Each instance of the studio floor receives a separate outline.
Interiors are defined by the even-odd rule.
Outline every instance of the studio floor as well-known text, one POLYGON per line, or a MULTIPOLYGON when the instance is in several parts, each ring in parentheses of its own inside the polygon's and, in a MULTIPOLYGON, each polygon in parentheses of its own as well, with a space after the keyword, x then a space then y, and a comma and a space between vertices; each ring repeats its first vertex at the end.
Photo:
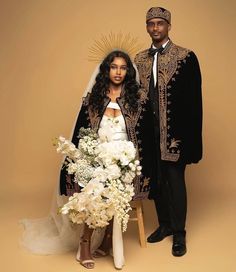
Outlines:
MULTIPOLYGON (((135 222, 130 222, 127 231, 124 235, 126 264, 122 271, 179 272, 198 272, 202 271, 213 272, 232 272, 236 271, 236 266, 235 231, 236 227, 235 212, 236 203, 234 197, 229 194, 227 199, 220 196, 215 198, 210 195, 203 195, 199 198, 189 193, 188 225, 187 223, 187 245, 188 251, 186 255, 180 258, 173 257, 171 254, 171 248, 172 242, 170 236, 160 243, 152 244, 148 244, 146 248, 141 248, 139 244, 138 235, 138 229, 135 222)), ((48 205, 48 201, 35 197, 31 199, 22 196, 18 198, 8 196, 4 198, 2 196, 0 206, 2 219, 1 224, 1 271, 12 272, 43 272, 68 272, 87 271, 79 263, 75 261, 75 252, 71 252, 59 255, 41 256, 33 255, 20 247, 18 241, 22 232, 22 227, 18 224, 18 220, 27 216, 32 218, 45 215, 48 205)), ((144 202, 145 227, 146 235, 153 231, 157 225, 153 203, 148 200, 144 202)), ((115 271, 111 257, 97 259, 94 271, 115 271)))

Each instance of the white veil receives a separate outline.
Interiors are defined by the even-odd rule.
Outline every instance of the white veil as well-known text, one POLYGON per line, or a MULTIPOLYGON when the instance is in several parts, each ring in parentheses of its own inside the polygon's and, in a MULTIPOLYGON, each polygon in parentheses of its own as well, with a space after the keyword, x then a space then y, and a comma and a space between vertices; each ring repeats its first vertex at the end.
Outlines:
MULTIPOLYGON (((59 189, 60 191, 59 177, 56 186, 53 196, 50 211, 46 217, 37 219, 24 219, 20 220, 20 224, 22 224, 24 228, 23 235, 19 243, 31 252, 35 254, 45 255, 63 253, 68 251, 73 250, 78 248, 80 235, 82 227, 74 225, 70 222, 67 215, 63 215, 58 213, 59 207, 63 206, 67 201, 68 197, 60 195, 59 189)), ((87 93, 91 91, 93 86, 95 82, 96 77, 99 71, 99 64, 95 69, 92 75, 83 95, 84 98, 87 94, 87 93)), ((71 139, 73 134, 75 122, 71 134, 71 139)), ((77 117, 75 121, 76 123, 77 117)))
MULTIPOLYGON (((78 250, 77 257, 75 258, 79 259, 79 239, 83 232, 83 226, 72 224, 69 220, 68 216, 58 213, 59 207, 63 206, 67 201, 68 197, 60 195, 60 191, 59 177, 53 197, 49 214, 46 217, 38 219, 21 219, 19 223, 23 225, 24 229, 20 244, 34 254, 46 255, 64 253, 71 250, 78 250)), ((115 266, 116 268, 120 268, 124 265, 123 242, 121 229, 114 217, 113 230, 113 244, 117 245, 113 249, 113 254, 115 266)), ((93 232, 92 241, 92 251, 99 246, 103 238, 104 230, 97 229, 93 232)), ((91 77, 83 96, 84 97, 91 91, 98 73, 100 64, 95 69, 91 77)), ((139 83, 139 79, 137 69, 133 63, 136 71, 136 79, 139 83)), ((75 121, 71 135, 72 136, 76 121, 75 121)))

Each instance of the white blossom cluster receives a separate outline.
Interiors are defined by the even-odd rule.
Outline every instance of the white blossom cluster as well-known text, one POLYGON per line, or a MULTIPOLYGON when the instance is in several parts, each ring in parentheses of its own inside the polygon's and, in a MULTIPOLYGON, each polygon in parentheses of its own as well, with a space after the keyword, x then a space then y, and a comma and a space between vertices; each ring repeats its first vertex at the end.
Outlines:
POLYGON ((93 176, 94 168, 90 163, 88 160, 82 159, 77 160, 74 162, 69 159, 66 160, 70 162, 67 165, 67 170, 68 174, 70 174, 74 175, 74 182, 78 183, 81 187, 83 187, 91 180, 93 176))
POLYGON ((103 183, 98 182, 94 181, 90 181, 81 191, 80 193, 74 193, 73 196, 69 197, 69 200, 60 210, 62 214, 68 214, 72 222, 77 224, 86 223, 90 228, 103 227, 109 224, 109 222, 112 218, 114 214, 114 210, 111 201, 106 196, 108 189, 104 187, 103 183))
POLYGON ((56 144, 57 148, 58 149, 56 149, 58 153, 62 153, 62 154, 66 155, 73 160, 81 159, 82 155, 81 151, 76 148, 74 144, 70 141, 65 139, 64 137, 60 136, 57 140, 56 144))
POLYGON ((68 159, 67 169, 68 173, 74 175, 74 181, 82 187, 81 192, 75 193, 61 209, 61 213, 68 214, 72 222, 80 224, 84 222, 91 228, 103 227, 109 224, 109 222, 115 214, 124 232, 126 230, 129 217, 128 213, 131 208, 129 203, 134 195, 134 188, 132 184, 134 177, 141 174, 141 167, 136 159, 136 150, 132 142, 124 140, 107 142, 100 142, 97 135, 90 129, 82 129, 82 136, 80 140, 78 150, 70 141, 66 140, 62 137, 59 137, 57 150, 63 154, 67 155, 68 159))

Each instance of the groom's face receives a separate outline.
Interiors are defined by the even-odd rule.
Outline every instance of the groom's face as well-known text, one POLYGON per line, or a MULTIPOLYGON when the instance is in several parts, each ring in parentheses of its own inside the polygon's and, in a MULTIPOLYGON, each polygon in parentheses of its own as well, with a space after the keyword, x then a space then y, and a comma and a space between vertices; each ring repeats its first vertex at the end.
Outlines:
POLYGON ((168 39, 168 32, 170 31, 171 25, 165 20, 161 18, 152 18, 154 19, 150 19, 146 24, 146 27, 147 31, 152 39, 153 42, 159 43, 168 39))

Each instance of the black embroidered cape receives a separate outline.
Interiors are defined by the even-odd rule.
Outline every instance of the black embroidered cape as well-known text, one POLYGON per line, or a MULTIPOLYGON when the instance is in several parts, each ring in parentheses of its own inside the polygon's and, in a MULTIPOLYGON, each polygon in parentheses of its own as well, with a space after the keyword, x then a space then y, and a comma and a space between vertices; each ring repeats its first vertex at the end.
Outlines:
MULTIPOLYGON (((197 163, 202 157, 202 107, 201 84, 201 76, 199 64, 196 55, 191 51, 176 45, 169 41, 162 53, 159 54, 157 71, 158 93, 159 127, 159 135, 157 135, 160 146, 160 156, 162 161, 181 162, 186 164, 197 163)), ((148 93, 152 70, 153 57, 149 55, 147 49, 137 54, 135 58, 135 63, 138 69, 142 88, 148 93)))
MULTIPOLYGON (((154 137, 154 132, 152 122, 149 121, 152 117, 152 113, 150 109, 149 101, 147 97, 147 93, 145 89, 139 89, 139 95, 138 108, 136 112, 131 112, 126 104, 123 96, 117 98, 117 102, 119 105, 125 121, 128 138, 133 143, 137 150, 137 158, 140 160, 142 168, 142 175, 135 178, 134 182, 135 190, 135 195, 132 199, 143 199, 148 197, 150 186, 150 181, 157 181, 157 176, 155 164, 156 158, 155 159, 156 154, 153 148, 155 144, 154 137)), ((108 97, 104 100, 102 115, 92 109, 88 102, 90 94, 88 94, 83 100, 82 106, 80 110, 72 138, 72 142, 78 147, 79 141, 78 134, 81 127, 87 128, 89 127, 97 131, 98 131, 102 116, 110 100, 108 97)), ((74 183, 71 177, 67 172, 65 167, 61 168, 60 181, 60 193, 66 195, 72 195, 74 192, 79 191, 78 185, 74 183)))

